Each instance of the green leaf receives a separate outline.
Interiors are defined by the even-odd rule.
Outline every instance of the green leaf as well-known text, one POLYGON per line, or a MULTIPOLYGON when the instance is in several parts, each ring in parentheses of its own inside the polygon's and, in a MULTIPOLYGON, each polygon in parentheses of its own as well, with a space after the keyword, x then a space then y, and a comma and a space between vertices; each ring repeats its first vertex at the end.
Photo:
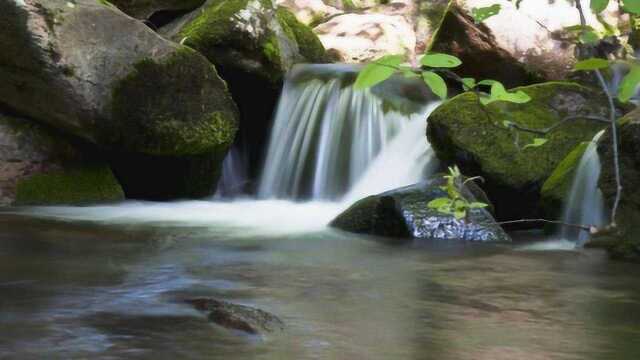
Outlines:
POLYGON ((503 122, 503 126, 507 128, 511 128, 511 127, 514 123, 510 121, 506 120, 504 121, 503 122))
POLYGON ((423 56, 420 61, 422 65, 434 68, 453 68, 458 66, 462 64, 461 60, 454 56, 445 54, 437 53, 430 53, 423 56))
POLYGON ((454 217, 458 220, 460 220, 466 217, 466 210, 459 210, 454 212, 454 217))
POLYGON ((609 1, 610 0, 591 0, 590 3, 591 10, 596 14, 597 14, 605 10, 608 5, 609 1))
POLYGON ((422 74, 424 82, 428 85, 432 92, 442 99, 446 99, 447 95, 447 86, 445 82, 439 74, 429 71, 424 71, 422 74))
POLYGON ((399 55, 388 55, 366 65, 359 73, 353 88, 358 90, 362 90, 373 86, 391 77, 396 71, 396 70, 403 61, 403 56, 399 55))
POLYGON ((498 14, 501 10, 501 5, 495 4, 490 6, 478 8, 474 8, 470 11, 473 18, 476 23, 480 23, 489 18, 498 14))
POLYGON ((609 67, 609 61, 605 59, 597 58, 588 58, 590 59, 582 60, 575 64, 574 70, 579 71, 588 71, 606 68, 609 67))
POLYGON ((466 206, 470 209, 483 208, 488 207, 488 204, 480 202, 473 202, 471 203, 470 203, 466 206))
POLYGON ((624 103, 628 102, 635 93, 637 88, 640 83, 640 66, 636 65, 632 66, 630 71, 623 79, 620 85, 618 92, 618 99, 624 103))
POLYGON ((451 201, 449 198, 445 197, 442 197, 431 200, 427 205, 429 208, 436 209, 440 208, 444 206, 450 206, 451 201))
POLYGON ((640 15, 640 0, 624 0, 623 3, 623 10, 629 13, 640 15))
POLYGON ((580 34, 579 39, 581 43, 586 44, 592 44, 596 43, 600 40, 600 36, 594 31, 585 31, 580 34))
POLYGON ((466 90, 470 90, 476 87, 476 80, 473 78, 463 78, 461 79, 464 89, 466 90))
POLYGON ((544 138, 535 138, 532 143, 525 145, 523 149, 525 149, 533 147, 539 147, 545 144, 548 140, 544 138))

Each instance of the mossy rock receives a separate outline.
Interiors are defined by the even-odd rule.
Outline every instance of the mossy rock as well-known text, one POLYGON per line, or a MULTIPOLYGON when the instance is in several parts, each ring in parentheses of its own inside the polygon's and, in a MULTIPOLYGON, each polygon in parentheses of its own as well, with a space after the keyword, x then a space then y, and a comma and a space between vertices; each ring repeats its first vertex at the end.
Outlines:
MULTIPOLYGON (((604 232, 595 238, 596 243, 602 244, 614 258, 624 260, 640 262, 640 206, 640 150, 640 110, 635 110, 621 118, 618 124, 622 124, 619 128, 619 154, 620 172, 623 188, 616 221, 617 226, 604 232)), ((611 132, 607 131, 599 143, 598 150, 602 163, 602 167, 599 185, 604 197, 606 206, 611 209, 614 203, 617 189, 613 161, 611 132)))
POLYGON ((86 204, 120 201, 124 199, 124 192, 108 166, 84 166, 34 175, 28 178, 21 179, 17 185, 15 205, 37 205, 86 204))
POLYGON ((533 99, 524 105, 504 102, 494 102, 484 109, 480 107, 477 97, 474 93, 464 93, 445 102, 432 113, 428 120, 427 136, 438 157, 447 164, 458 164, 466 176, 482 176, 486 181, 487 192, 496 206, 496 213, 499 219, 538 216, 538 205, 542 184, 547 180, 565 157, 580 143, 591 140, 596 132, 606 125, 591 120, 576 118, 557 128, 546 136, 548 140, 543 146, 524 148, 540 135, 506 128, 502 123, 509 121, 523 127, 534 129, 544 129, 556 124, 568 116, 593 115, 606 117, 608 110, 606 97, 598 92, 574 83, 560 82, 551 82, 512 89, 516 91, 522 90, 533 99))
POLYGON ((107 123, 108 127, 101 133, 106 137, 101 139, 103 143, 119 144, 130 151, 152 155, 166 155, 175 156, 194 155, 217 151, 226 151, 233 141, 237 128, 236 109, 227 105, 232 103, 224 84, 220 82, 212 65, 202 58, 194 55, 195 51, 185 47, 162 60, 145 59, 134 65, 136 69, 113 87, 113 123, 107 123), (206 103, 201 98, 210 98, 206 103))
MULTIPOLYGON (((114 5, 127 14, 138 19, 146 19, 157 12, 177 12, 193 10, 203 4, 206 0, 108 0, 109 3, 114 5)), ((106 2, 107 0, 97 0, 100 1, 106 2)))
POLYGON ((285 32, 289 38, 297 43, 300 53, 308 62, 315 63, 323 63, 327 61, 327 56, 325 48, 319 39, 310 27, 298 21, 294 14, 284 7, 280 6, 277 9, 277 15, 279 23, 282 25, 285 32))

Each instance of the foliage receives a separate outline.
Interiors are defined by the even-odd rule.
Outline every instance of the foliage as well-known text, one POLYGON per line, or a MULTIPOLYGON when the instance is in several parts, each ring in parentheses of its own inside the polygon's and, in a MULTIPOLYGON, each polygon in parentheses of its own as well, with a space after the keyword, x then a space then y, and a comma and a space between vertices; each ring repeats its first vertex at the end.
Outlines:
POLYGON ((480 202, 469 202, 466 198, 462 196, 460 188, 464 186, 467 182, 472 181, 477 178, 470 178, 464 181, 462 179, 462 174, 457 166, 454 166, 449 168, 449 174, 444 176, 447 181, 446 185, 440 187, 443 190, 447 192, 448 197, 440 197, 430 201, 427 205, 430 209, 434 209, 440 213, 453 216, 458 220, 466 218, 470 209, 486 208, 488 204, 480 202))

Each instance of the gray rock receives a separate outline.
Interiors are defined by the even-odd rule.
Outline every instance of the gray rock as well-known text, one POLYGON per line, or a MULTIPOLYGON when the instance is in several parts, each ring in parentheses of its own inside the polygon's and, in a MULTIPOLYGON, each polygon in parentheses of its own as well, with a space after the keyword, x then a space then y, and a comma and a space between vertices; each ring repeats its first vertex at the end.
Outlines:
POLYGON ((235 304, 210 298, 198 298, 185 301, 192 305, 198 310, 208 312, 208 319, 212 322, 229 329, 238 330, 253 334, 257 334, 265 332, 272 332, 278 330, 283 330, 284 326, 283 322, 276 316, 262 310, 247 306, 235 304))

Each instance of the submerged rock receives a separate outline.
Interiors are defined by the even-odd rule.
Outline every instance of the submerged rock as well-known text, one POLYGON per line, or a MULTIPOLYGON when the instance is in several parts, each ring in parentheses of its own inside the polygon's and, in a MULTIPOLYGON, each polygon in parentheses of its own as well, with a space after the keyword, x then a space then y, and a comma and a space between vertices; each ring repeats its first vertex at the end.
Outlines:
POLYGON ((0 205, 37 205, 82 204, 118 201, 124 198, 123 191, 106 162, 88 157, 87 150, 69 142, 63 135, 55 133, 41 125, 26 120, 0 114, 0 205))
MULTIPOLYGON (((460 75, 478 78, 499 80, 509 87, 524 85, 534 82, 565 79, 571 72, 576 61, 575 54, 576 35, 568 32, 565 28, 580 24, 579 14, 572 2, 564 1, 528 1, 518 2, 519 10, 511 0, 467 0, 452 5, 441 26, 429 47, 430 51, 443 52, 458 56, 464 63, 456 70, 460 75), (478 24, 470 17, 471 9, 487 6, 497 4, 502 7, 499 13, 478 24)), ((604 19, 609 23, 615 25, 626 20, 614 10, 615 6, 611 4, 610 10, 603 12, 604 19)), ((599 30, 604 30, 596 17, 588 10, 586 20, 589 26, 599 30)))
MULTIPOLYGON (((106 1, 84 0, 71 1, 61 0, 13 0, 0 2, 0 26, 3 30, 0 34, 0 104, 18 113, 79 137, 110 153, 127 154, 117 158, 127 162, 130 168, 139 170, 140 181, 158 185, 165 179, 180 180, 185 174, 166 170, 161 178, 145 176, 146 159, 133 163, 141 155, 169 161, 185 160, 194 168, 211 169, 211 162, 198 162, 202 157, 221 159, 234 139, 237 127, 237 109, 226 86, 207 59, 192 49, 165 40, 140 22, 124 14, 106 1)), ((199 171, 207 185, 207 191, 186 191, 182 189, 166 188, 162 190, 174 197, 195 197, 209 195, 216 184, 215 171, 199 171)), ((125 185, 126 195, 137 197, 140 192, 125 185)), ((220 160, 214 167, 220 168, 220 160)))
MULTIPOLYGON (((330 226, 351 232, 399 238, 413 238, 435 240, 457 240, 487 242, 506 242, 511 241, 509 237, 495 221, 488 210, 479 208, 469 210, 466 219, 457 219, 451 215, 443 214, 426 206, 430 201, 447 195, 441 187, 446 182, 442 176, 437 176, 428 181, 364 198, 355 203, 331 222, 330 226)), ((482 191, 475 186, 471 185, 464 188, 463 195, 468 201, 472 202, 479 198, 484 202, 482 191)))
MULTIPOLYGON (((619 149, 620 171, 623 190, 616 220, 617 227, 604 232, 595 238, 594 244, 605 247, 614 258, 640 262, 640 206, 640 153, 640 110, 634 110, 620 120, 619 135, 619 149)), ((614 172, 611 134, 608 129, 599 143, 598 150, 602 164, 599 186, 604 196, 606 208, 611 209, 615 200, 616 193, 615 170, 614 172)))
POLYGON ((458 164, 465 176, 482 176, 486 181, 485 189, 496 207, 496 215, 499 220, 508 220, 537 217, 539 213, 540 189, 562 160, 581 142, 590 141, 597 132, 607 125, 600 122, 579 118, 567 122, 547 135, 548 142, 539 147, 523 148, 541 135, 507 129, 502 122, 507 121, 533 129, 543 129, 558 123, 567 116, 593 115, 607 117, 608 107, 605 96, 587 87, 568 82, 551 82, 512 89, 525 91, 533 100, 523 104, 496 102, 490 104, 486 111, 481 108, 474 93, 465 93, 446 101, 431 114, 428 120, 427 136, 439 159, 448 164, 458 164))
POLYGON ((208 319, 212 322, 220 326, 230 329, 243 331, 252 334, 257 334, 265 332, 272 332, 284 329, 284 324, 279 318, 274 315, 259 309, 251 307, 232 303, 211 298, 198 298, 185 301, 194 306, 197 310, 208 312, 208 319))

